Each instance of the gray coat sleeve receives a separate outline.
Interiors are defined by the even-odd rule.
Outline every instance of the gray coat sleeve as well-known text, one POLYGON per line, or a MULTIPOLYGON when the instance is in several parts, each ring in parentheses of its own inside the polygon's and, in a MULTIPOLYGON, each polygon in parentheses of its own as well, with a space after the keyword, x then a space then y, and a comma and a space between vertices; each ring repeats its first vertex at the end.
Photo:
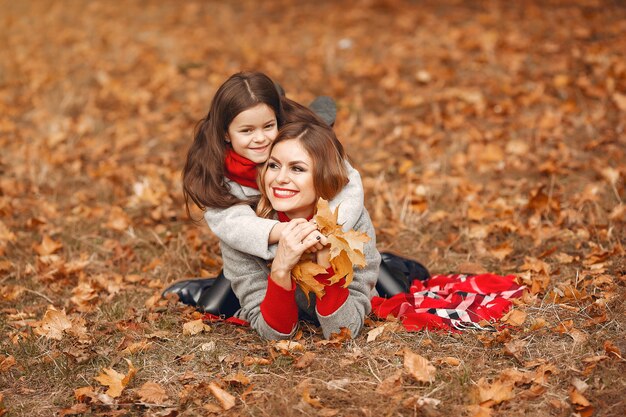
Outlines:
POLYGON ((375 231, 367 210, 363 208, 359 219, 354 230, 367 233, 372 239, 364 246, 364 253, 367 263, 365 267, 360 269, 355 268, 353 280, 348 287, 349 295, 345 303, 337 310, 329 316, 323 316, 316 312, 325 337, 329 338, 331 334, 340 332, 342 326, 349 329, 353 338, 359 334, 363 326, 365 317, 371 312, 371 297, 376 295, 375 287, 378 277, 381 258, 376 246, 376 240, 375 231))
POLYGON ((239 300, 241 308, 235 315, 239 318, 248 321, 253 329, 257 331, 262 338, 274 340, 291 338, 295 332, 298 326, 296 325, 290 334, 280 333, 268 325, 261 313, 260 306, 265 297, 268 283, 269 268, 264 260, 238 251, 222 242, 221 249, 224 265, 224 275, 230 280, 232 289, 239 300))
MULTIPOLYGON (((207 208, 204 213, 204 218, 211 230, 220 240, 236 250, 267 260, 273 259, 276 251, 276 245, 269 245, 269 236, 272 229, 278 222, 277 220, 261 218, 257 216, 253 209, 249 205, 240 204, 225 209, 207 208)), ((232 181, 228 181, 231 193, 237 197, 243 199, 258 195, 258 191, 248 187, 244 187, 232 181)))
POLYGON ((346 161, 345 163, 348 170, 348 175, 349 182, 341 191, 341 192, 330 201, 329 205, 332 211, 339 206, 338 220, 338 224, 341 224, 344 231, 354 229, 361 216, 364 204, 364 192, 360 174, 346 161))

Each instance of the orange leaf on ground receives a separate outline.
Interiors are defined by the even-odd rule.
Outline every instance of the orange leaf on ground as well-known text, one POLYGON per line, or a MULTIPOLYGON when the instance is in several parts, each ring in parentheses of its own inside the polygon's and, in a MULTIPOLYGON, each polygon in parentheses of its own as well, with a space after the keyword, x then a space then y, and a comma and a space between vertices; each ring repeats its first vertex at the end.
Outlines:
POLYGON ((168 396, 163 388, 157 383, 148 381, 142 385, 137 392, 143 402, 148 403, 157 404, 161 404, 168 399, 168 396))
POLYGON ((192 321, 188 322, 183 325, 183 335, 195 335, 202 332, 207 332, 211 331, 211 327, 205 324, 202 319, 192 321))
POLYGON ((136 370, 130 360, 125 359, 128 364, 129 369, 128 374, 125 375, 118 372, 111 368, 104 368, 101 374, 94 378, 103 385, 109 387, 106 394, 113 398, 116 398, 120 396, 123 390, 128 384, 135 374, 136 370))
POLYGON ((512 326, 521 326, 525 321, 528 314, 523 311, 515 309, 509 312, 504 316, 502 317, 501 322, 508 324, 512 326))
POLYGON ((63 333, 72 327, 72 322, 67 317, 64 310, 62 311, 56 310, 53 306, 49 306, 43 318, 35 328, 35 333, 51 339, 61 340, 63 336, 63 333))
POLYGON ((249 377, 248 377, 241 371, 236 372, 238 373, 234 373, 227 376, 223 378, 224 382, 227 382, 231 384, 238 384, 244 386, 249 385, 251 381, 249 377))
POLYGON ((63 243, 55 241, 48 236, 49 235, 44 235, 41 243, 33 246, 38 255, 43 256, 51 255, 56 252, 63 247, 63 243))
POLYGON ((425 358, 405 348, 404 355, 404 370, 415 379, 420 382, 433 382, 436 374, 436 368, 425 358))
POLYGON ((5 372, 15 365, 16 363, 14 356, 10 355, 9 355, 5 357, 0 361, 0 372, 5 372))
POLYGON ((109 215, 108 222, 104 225, 108 228, 117 231, 123 231, 127 230, 130 225, 131 221, 129 216, 125 212, 121 207, 113 206, 109 215))
POLYGON ((514 386, 514 381, 509 380, 505 381, 497 380, 490 384, 482 377, 477 384, 479 404, 484 404, 490 402, 497 404, 514 398, 513 388, 514 386))
POLYGON ((218 386, 214 381, 209 384, 209 389, 215 398, 219 401, 221 405, 224 410, 228 410, 235 406, 236 398, 232 395, 218 386))
POLYGON ((63 409, 59 411, 59 417, 64 417, 70 415, 81 415, 87 413, 88 409, 88 408, 87 404, 81 403, 77 403, 79 404, 75 404, 69 408, 63 409))
POLYGON ((298 369, 303 369, 309 367, 313 362, 315 360, 316 354, 312 352, 305 352, 302 356, 298 357, 294 362, 293 366, 298 369))
POLYGON ((591 405, 591 404, 575 387, 571 387, 569 393, 570 400, 573 404, 578 406, 587 407, 591 405))

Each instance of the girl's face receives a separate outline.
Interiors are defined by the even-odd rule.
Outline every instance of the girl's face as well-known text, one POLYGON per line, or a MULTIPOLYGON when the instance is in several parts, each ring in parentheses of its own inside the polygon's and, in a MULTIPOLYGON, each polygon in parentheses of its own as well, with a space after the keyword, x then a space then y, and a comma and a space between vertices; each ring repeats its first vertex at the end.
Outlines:
POLYGON ((308 218, 313 215, 317 198, 313 177, 313 162, 310 156, 297 139, 290 139, 279 143, 273 147, 263 181, 265 191, 274 210, 283 212, 290 218, 308 218))
POLYGON ((270 145, 276 137, 278 132, 276 116, 273 110, 266 104, 261 103, 253 107, 243 111, 236 116, 229 125, 227 133, 227 139, 231 144, 236 153, 258 164, 265 162, 269 155, 270 145))

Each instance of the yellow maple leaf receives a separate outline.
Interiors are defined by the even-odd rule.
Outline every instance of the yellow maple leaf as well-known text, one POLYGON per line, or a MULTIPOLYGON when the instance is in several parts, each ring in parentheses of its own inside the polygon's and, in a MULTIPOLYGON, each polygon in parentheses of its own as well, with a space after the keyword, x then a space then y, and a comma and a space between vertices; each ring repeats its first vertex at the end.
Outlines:
MULTIPOLYGON (((332 212, 327 201, 321 198, 317 202, 316 214, 314 218, 318 226, 319 231, 327 237, 330 248, 329 255, 329 261, 334 270, 334 274, 329 280, 328 286, 334 284, 345 278, 344 288, 348 286, 353 279, 354 267, 364 267, 366 263, 364 252, 364 244, 371 239, 367 234, 352 230, 345 233, 337 222, 338 216, 338 207, 332 212)), ((325 285, 318 282, 314 277, 327 271, 326 269, 311 261, 302 259, 292 271, 292 277, 308 298, 310 292, 314 292, 318 298, 322 298, 325 293, 324 289, 325 285)))
POLYGON ((327 236, 333 233, 338 230, 341 230, 341 226, 337 225, 338 219, 338 207, 334 212, 331 212, 328 201, 321 198, 319 198, 317 205, 316 213, 314 219, 321 233, 327 236))
POLYGON ((94 378, 103 385, 107 386, 109 387, 106 394, 113 398, 119 397, 124 389, 136 373, 136 369, 130 360, 125 359, 128 364, 129 368, 128 374, 125 375, 118 372, 111 368, 104 368, 101 374, 94 378))
POLYGON ((320 283, 314 278, 316 275, 325 273, 326 269, 320 265, 309 260, 305 260, 299 262, 292 270, 292 277, 302 290, 307 298, 308 300, 310 292, 313 292, 319 299, 325 294, 324 285, 320 283))
POLYGON ((331 285, 339 281, 345 277, 345 282, 344 287, 346 287, 351 283, 353 276, 353 266, 351 261, 348 255, 345 251, 341 251, 336 257, 329 259, 335 273, 329 280, 331 285))

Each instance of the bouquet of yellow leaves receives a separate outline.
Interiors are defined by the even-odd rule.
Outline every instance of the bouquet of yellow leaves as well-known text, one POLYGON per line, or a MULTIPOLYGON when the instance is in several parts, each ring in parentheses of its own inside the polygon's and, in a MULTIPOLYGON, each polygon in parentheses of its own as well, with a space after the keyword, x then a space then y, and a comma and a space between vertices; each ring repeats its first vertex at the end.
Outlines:
MULTIPOLYGON (((317 204, 317 209, 314 218, 318 226, 319 231, 326 237, 330 246, 330 254, 329 259, 335 273, 330 279, 328 285, 334 284, 345 278, 344 288, 351 283, 354 273, 354 267, 364 267, 366 263, 363 251, 364 244, 371 239, 366 233, 350 230, 345 233, 337 222, 338 214, 338 208, 331 212, 328 201, 320 198, 317 204)), ((319 299, 325 295, 325 285, 314 279, 315 275, 326 273, 326 268, 308 259, 303 258, 292 270, 292 278, 300 287, 308 298, 310 292, 314 292, 319 299)))

